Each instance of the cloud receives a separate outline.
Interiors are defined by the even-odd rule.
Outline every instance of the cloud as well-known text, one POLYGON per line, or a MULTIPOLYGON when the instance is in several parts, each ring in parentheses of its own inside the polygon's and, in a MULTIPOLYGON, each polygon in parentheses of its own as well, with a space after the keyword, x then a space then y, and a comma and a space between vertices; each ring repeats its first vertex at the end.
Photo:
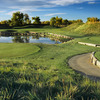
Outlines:
POLYGON ((93 2, 88 2, 88 4, 96 4, 96 2, 95 2, 91 1, 93 2))
POLYGON ((85 2, 90 2, 95 0, 52 0, 50 1, 49 2, 49 3, 62 6, 68 5, 77 4, 85 2))
POLYGON ((47 14, 44 16, 52 16, 65 14, 67 13, 50 13, 52 14, 47 14))
POLYGON ((12 7, 13 11, 11 11, 5 14, 12 16, 12 14, 18 11, 25 13, 33 12, 46 11, 51 11, 55 9, 42 9, 34 8, 34 9, 30 7, 26 8, 22 7, 21 9, 18 9, 17 5, 16 7, 12 7), (16 9, 18 10, 13 10, 16 9))
MULTIPOLYGON (((25 12, 26 13, 30 13, 38 11, 51 11, 52 9, 52 7, 61 6, 63 6, 75 4, 79 4, 85 2, 92 3, 96 1, 94 0, 12 0, 14 1, 10 0, 0 0, 0 9, 2 10, 6 10, 7 11, 7 15, 11 15, 9 16, 13 15, 11 14, 17 11, 20 11, 24 13, 25 12)), ((64 14, 62 13, 55 13, 55 14, 51 15, 53 14, 49 14, 49 16, 52 16, 56 14, 57 15, 58 14, 64 14)), ((47 14, 46 16, 48 16, 47 14)))
POLYGON ((90 2, 87 3, 89 4, 100 4, 100 2, 92 1, 90 2))
POLYGON ((16 8, 16 6, 23 7, 21 6, 26 7, 27 7, 31 6, 35 8, 48 7, 50 7, 63 6, 68 5, 77 4, 85 2, 89 2, 90 3, 96 1, 94 0, 12 0, 14 1, 10 0, 0 0, 0 8, 10 8, 15 6, 16 8), (6 5, 5 7, 3 6, 6 5))

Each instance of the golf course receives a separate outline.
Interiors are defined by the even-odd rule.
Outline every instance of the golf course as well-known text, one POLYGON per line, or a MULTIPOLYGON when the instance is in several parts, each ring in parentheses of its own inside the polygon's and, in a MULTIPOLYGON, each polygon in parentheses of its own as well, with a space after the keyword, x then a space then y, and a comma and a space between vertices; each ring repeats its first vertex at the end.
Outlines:
MULTIPOLYGON (((32 43, 0 43, 0 100, 99 100, 100 94, 100 82, 93 79, 91 79, 85 75, 83 75, 79 73, 70 67, 68 63, 69 59, 77 55, 79 55, 94 52, 98 52, 94 55, 100 60, 100 57, 97 55, 100 55, 100 48, 89 46, 78 44, 78 42, 84 42, 91 43, 100 44, 100 23, 88 24, 89 23, 82 24, 84 23, 75 23, 65 27, 59 28, 48 26, 46 26, 38 28, 34 28, 34 26, 26 26, 14 27, 11 29, 0 29, 1 32, 5 32, 5 33, 9 32, 18 33, 26 33, 33 32, 42 33, 46 32, 61 35, 72 37, 73 39, 63 43, 57 44, 32 43)), ((98 70, 100 70, 99 67, 98 70)))

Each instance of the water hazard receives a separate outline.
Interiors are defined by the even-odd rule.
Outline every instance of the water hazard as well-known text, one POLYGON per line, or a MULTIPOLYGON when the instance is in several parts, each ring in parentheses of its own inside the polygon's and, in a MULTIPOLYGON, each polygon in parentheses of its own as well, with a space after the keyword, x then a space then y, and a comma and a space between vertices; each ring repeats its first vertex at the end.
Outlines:
POLYGON ((51 39, 47 37, 31 36, 0 36, 0 43, 38 43, 51 44, 59 44, 63 42, 56 41, 51 39))

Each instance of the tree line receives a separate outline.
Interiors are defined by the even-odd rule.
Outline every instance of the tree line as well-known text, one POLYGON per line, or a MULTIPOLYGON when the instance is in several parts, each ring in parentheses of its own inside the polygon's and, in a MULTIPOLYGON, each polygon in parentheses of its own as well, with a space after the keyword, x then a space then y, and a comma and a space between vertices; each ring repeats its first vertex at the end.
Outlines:
MULTIPOLYGON (((59 27, 63 26, 61 27, 65 26, 69 25, 69 24, 81 22, 83 23, 83 20, 82 19, 74 20, 70 20, 64 19, 60 17, 60 19, 58 16, 54 17, 51 18, 50 21, 40 21, 40 18, 38 16, 34 17, 32 17, 32 20, 34 20, 32 23, 31 21, 28 14, 26 14, 19 12, 15 12, 14 14, 13 12, 12 18, 9 20, 5 20, 0 22, 1 26, 3 23, 3 25, 12 26, 20 26, 24 25, 37 24, 44 24, 54 26, 59 27)), ((91 17, 87 18, 87 23, 90 22, 100 22, 100 18, 99 20, 97 17, 91 17)))

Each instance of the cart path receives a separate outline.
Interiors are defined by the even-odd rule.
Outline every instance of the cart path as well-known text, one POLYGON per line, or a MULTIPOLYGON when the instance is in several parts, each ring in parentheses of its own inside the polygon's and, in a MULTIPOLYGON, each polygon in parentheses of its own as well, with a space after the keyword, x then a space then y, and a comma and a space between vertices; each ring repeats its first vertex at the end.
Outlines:
POLYGON ((86 54, 78 55, 73 57, 70 59, 69 59, 68 63, 70 67, 83 75, 84 75, 91 79, 96 81, 100 81, 100 68, 98 68, 98 67, 93 65, 90 60, 90 54, 92 53, 88 53, 86 54))

